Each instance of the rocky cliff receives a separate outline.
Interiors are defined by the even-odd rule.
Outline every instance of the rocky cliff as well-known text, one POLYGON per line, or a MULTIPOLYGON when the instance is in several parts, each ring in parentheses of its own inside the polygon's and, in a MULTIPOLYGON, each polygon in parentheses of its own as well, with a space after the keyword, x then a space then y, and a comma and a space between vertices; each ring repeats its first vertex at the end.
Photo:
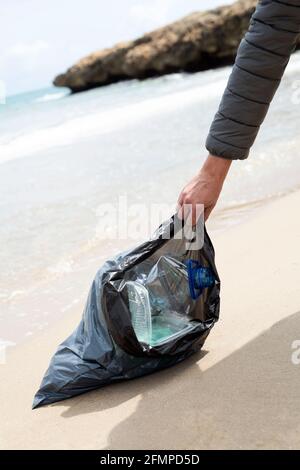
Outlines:
POLYGON ((240 0, 229 6, 223 6, 207 12, 195 12, 171 24, 146 34, 135 40, 118 44, 111 48, 97 51, 80 60, 63 74, 57 76, 54 81, 54 85, 68 87, 75 92, 85 90, 123 80, 135 78, 143 79, 151 76, 162 75, 179 71, 193 72, 231 63, 234 59, 238 45, 248 26, 250 18, 255 8, 257 0, 240 0))

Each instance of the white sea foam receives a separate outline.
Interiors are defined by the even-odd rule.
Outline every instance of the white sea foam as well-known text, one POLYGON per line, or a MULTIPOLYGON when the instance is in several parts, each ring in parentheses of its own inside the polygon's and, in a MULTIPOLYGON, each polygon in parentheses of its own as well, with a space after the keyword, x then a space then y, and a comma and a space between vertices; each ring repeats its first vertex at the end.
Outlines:
POLYGON ((51 266, 47 269, 49 273, 50 273, 53 275, 59 275, 72 272, 73 270, 73 260, 65 259, 58 261, 55 265, 51 266))
POLYGON ((187 90, 169 94, 151 99, 147 99, 137 103, 126 105, 103 112, 103 111, 77 118, 70 119, 62 124, 48 128, 40 129, 18 137, 8 143, 0 143, 0 163, 33 154, 52 147, 57 146, 72 144, 84 138, 109 133, 127 127, 150 117, 157 115, 167 114, 189 105, 200 103, 221 96, 227 81, 227 75, 226 78, 203 86, 193 87, 187 90))
POLYGON ((2 365, 6 364, 6 352, 9 347, 12 347, 16 345, 17 344, 13 342, 8 340, 2 339, 0 337, 0 365, 2 365))
POLYGON ((72 308, 80 302, 80 299, 76 298, 75 299, 65 306, 61 308, 61 312, 64 313, 72 308))
POLYGON ((300 52, 298 52, 294 54, 291 59, 287 66, 285 74, 288 75, 288 76, 300 71, 300 52))
POLYGON ((57 100, 62 98, 66 96, 66 93, 64 92, 61 92, 57 93, 47 93, 41 97, 37 98, 35 101, 36 102, 44 102, 57 100))
MULTIPOLYGON (((116 131, 157 115, 167 114, 189 105, 206 102, 221 97, 226 85, 230 71, 230 67, 221 70, 204 72, 195 75, 190 88, 171 92, 161 96, 157 96, 151 99, 147 98, 134 104, 127 104, 104 111, 93 111, 82 116, 74 118, 69 118, 73 111, 66 113, 66 120, 60 124, 53 124, 49 125, 46 120, 44 127, 29 130, 23 134, 10 135, 9 140, 5 134, 0 139, 0 163, 34 154, 53 147, 73 144, 83 139, 116 131), (199 80, 199 85, 195 85, 195 80, 199 80)), ((288 65, 285 76, 289 78, 300 71, 300 52, 293 55, 288 65)), ((64 90, 56 93, 48 93, 36 99, 36 102, 45 102, 59 100, 67 94, 64 90)), ((182 74, 175 74, 165 77, 161 77, 158 81, 176 82, 180 81, 184 82, 182 74)), ((146 81, 143 86, 147 85, 146 81)))
POLYGON ((19 297, 24 295, 25 293, 26 295, 26 291, 22 290, 15 290, 13 291, 8 295, 6 300, 10 301, 14 300, 19 297))

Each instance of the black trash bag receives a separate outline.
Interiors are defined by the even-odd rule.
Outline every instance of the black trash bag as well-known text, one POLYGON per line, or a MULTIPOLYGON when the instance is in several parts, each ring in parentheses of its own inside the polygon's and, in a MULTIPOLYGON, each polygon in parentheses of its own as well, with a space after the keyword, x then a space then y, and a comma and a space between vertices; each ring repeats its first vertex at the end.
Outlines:
MULTIPOLYGON (((139 377, 179 363, 201 349, 210 331, 219 317, 220 291, 220 282, 214 260, 214 248, 204 227, 201 249, 194 249, 194 240, 187 241, 183 234, 182 222, 175 216, 161 225, 153 238, 136 248, 106 262, 96 275, 91 287, 82 320, 72 335, 61 344, 53 357, 39 389, 34 398, 33 408, 35 408, 69 398, 114 382, 139 377), (180 257, 183 262, 192 260, 211 269, 214 277, 213 285, 203 291, 194 304, 189 325, 181 334, 170 335, 169 339, 153 346, 139 341, 132 323, 132 315, 129 305, 126 283, 134 281, 141 275, 146 276, 151 268, 158 265, 162 257, 180 257)), ((176 300, 176 293, 181 291, 175 286, 170 298, 176 300)))

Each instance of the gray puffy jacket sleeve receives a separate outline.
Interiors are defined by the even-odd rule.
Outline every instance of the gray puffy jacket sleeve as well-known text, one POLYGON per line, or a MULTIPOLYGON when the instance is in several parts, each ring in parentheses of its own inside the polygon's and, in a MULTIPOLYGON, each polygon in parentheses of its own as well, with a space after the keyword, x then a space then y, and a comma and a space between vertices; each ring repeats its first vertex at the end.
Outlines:
POLYGON ((271 101, 279 85, 291 54, 294 50, 299 39, 300 27, 300 0, 260 0, 250 23, 249 29, 239 47, 235 63, 218 111, 211 126, 206 145, 209 152, 214 155, 230 159, 244 159, 248 157, 249 151, 254 142, 260 127, 267 113, 271 101))

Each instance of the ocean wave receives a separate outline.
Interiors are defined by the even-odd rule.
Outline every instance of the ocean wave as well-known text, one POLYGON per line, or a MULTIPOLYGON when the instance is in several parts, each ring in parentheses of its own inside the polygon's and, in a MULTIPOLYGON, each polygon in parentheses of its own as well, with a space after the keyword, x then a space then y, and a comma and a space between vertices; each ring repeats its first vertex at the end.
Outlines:
POLYGON ((84 138, 89 137, 106 134, 129 126, 159 114, 159 115, 171 113, 186 106, 211 100, 211 99, 220 97, 226 85, 228 72, 223 74, 222 79, 209 84, 193 87, 191 89, 171 93, 151 99, 146 99, 134 104, 129 104, 103 112, 95 112, 91 115, 87 115, 77 118, 72 118, 59 125, 36 130, 24 135, 18 137, 7 144, 3 143, 0 144, 0 163, 17 158, 26 156, 57 146, 72 144, 84 138))
POLYGON ((66 93, 64 92, 61 92, 57 93, 47 93, 41 97, 38 98, 33 101, 35 102, 46 102, 51 101, 58 100, 66 96, 66 93))

